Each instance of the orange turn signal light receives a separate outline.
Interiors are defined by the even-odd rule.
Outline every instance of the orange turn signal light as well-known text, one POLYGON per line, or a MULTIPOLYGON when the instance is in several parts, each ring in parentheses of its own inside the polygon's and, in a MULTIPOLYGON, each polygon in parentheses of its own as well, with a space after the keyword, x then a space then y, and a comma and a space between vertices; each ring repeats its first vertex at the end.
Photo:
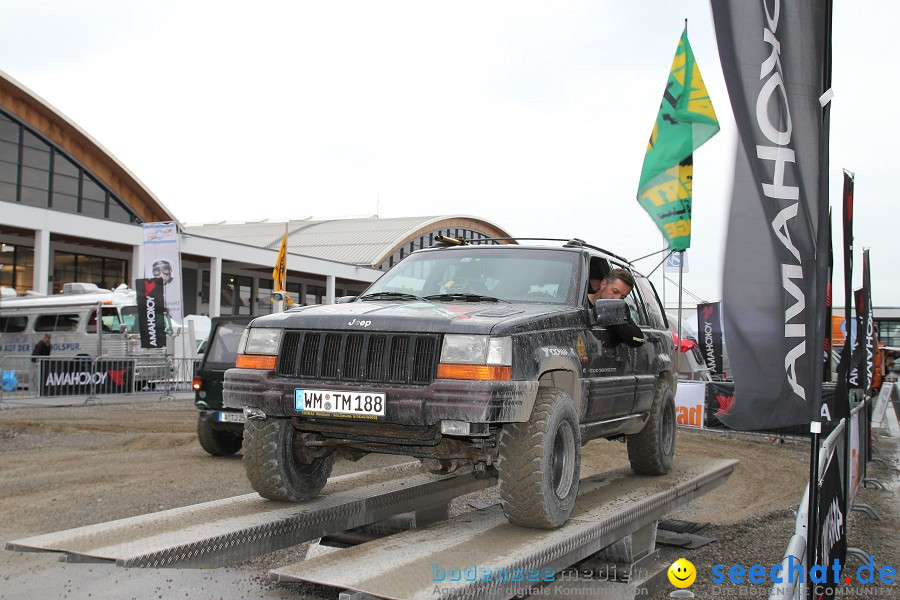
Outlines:
POLYGON ((246 355, 242 354, 237 356, 236 365, 237 368, 268 370, 274 370, 276 366, 276 361, 277 357, 273 355, 246 355))
POLYGON ((511 366, 505 366, 478 365, 460 364, 449 364, 441 363, 438 367, 437 377, 444 379, 487 380, 511 380, 511 366))
POLYGON ((192 389, 195 391, 201 391, 203 386, 202 385, 202 378, 198 376, 194 376, 192 379, 192 389))

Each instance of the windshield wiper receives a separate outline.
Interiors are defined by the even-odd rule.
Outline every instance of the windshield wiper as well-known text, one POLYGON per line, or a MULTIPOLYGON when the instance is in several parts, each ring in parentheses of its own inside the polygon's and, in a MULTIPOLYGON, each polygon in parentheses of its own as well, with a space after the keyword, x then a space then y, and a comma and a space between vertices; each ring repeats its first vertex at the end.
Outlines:
POLYGON ((425 296, 423 300, 452 301, 477 302, 507 302, 507 301, 494 297, 468 293, 453 293, 449 294, 440 294, 425 296))
POLYGON ((421 300, 420 297, 412 294, 396 292, 377 292, 361 296, 358 300, 421 300))

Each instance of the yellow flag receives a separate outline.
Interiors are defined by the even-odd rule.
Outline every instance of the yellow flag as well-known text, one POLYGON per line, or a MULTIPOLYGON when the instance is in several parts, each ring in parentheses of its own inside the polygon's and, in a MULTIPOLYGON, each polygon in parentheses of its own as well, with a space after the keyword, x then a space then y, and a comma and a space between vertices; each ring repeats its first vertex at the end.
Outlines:
POLYGON ((286 282, 286 258, 287 236, 287 232, 284 233, 280 248, 272 274, 274 282, 274 292, 284 291, 284 286, 286 282))

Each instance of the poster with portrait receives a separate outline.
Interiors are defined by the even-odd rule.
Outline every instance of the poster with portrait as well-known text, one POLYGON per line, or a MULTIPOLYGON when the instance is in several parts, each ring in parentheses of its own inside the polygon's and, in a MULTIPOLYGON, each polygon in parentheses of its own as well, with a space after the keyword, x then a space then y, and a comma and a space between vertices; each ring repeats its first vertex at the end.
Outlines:
POLYGON ((143 223, 143 229, 144 241, 143 245, 145 278, 161 278, 164 284, 163 291, 166 309, 172 320, 180 324, 183 320, 182 301, 182 287, 180 253, 177 229, 175 223, 169 222, 161 223, 143 223))

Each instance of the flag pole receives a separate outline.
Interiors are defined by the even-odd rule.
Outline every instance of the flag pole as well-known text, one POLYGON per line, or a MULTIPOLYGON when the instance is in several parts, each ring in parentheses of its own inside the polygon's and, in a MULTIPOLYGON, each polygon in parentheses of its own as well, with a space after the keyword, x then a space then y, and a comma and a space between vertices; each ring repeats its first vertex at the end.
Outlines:
POLYGON ((682 249, 679 253, 679 269, 678 302, 678 309, 677 314, 678 318, 677 329, 677 335, 678 339, 675 354, 675 377, 678 378, 679 366, 682 342, 682 302, 683 282, 684 252, 682 249))

